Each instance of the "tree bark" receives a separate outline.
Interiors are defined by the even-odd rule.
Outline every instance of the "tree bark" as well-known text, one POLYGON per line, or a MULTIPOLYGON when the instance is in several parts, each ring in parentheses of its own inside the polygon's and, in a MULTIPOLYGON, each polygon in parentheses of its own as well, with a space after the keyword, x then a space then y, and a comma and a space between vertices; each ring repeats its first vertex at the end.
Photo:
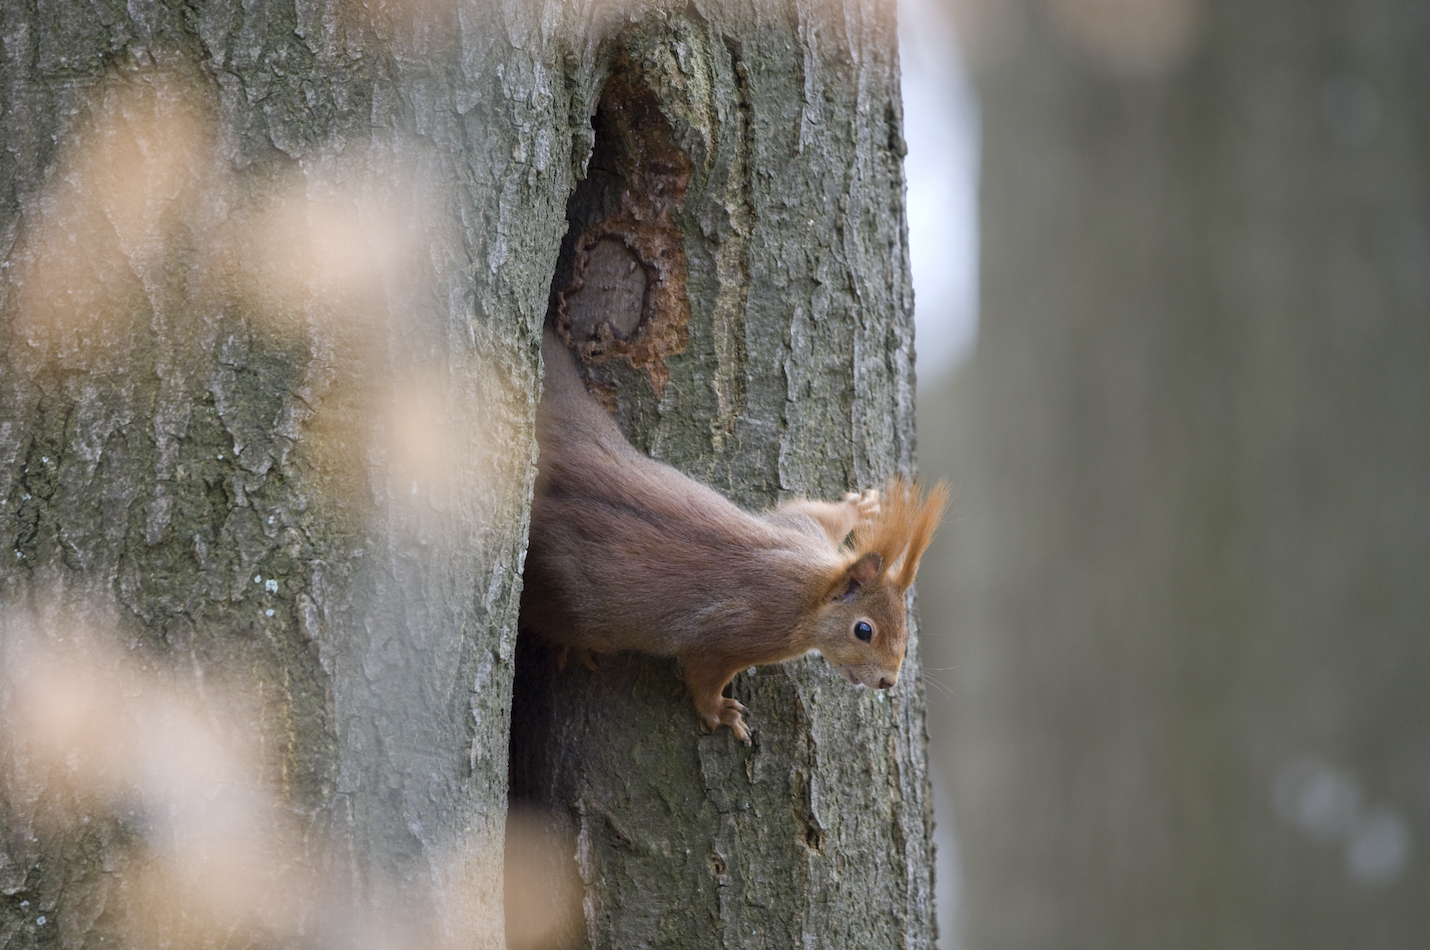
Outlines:
POLYGON ((1102 3, 1020 4, 1021 29, 983 59, 982 318, 977 356, 947 393, 938 419, 960 494, 958 530, 943 538, 951 584, 925 606, 949 618, 948 652, 928 662, 952 669, 947 751, 966 880, 964 945, 972 948, 1413 946, 1426 931, 1426 709, 1424 488, 1430 468, 1424 430, 1430 275, 1424 12, 1398 3, 1311 4, 1262 1, 1124 5, 1102 24, 1129 37, 1135 12, 1193 10, 1196 24, 1180 53, 1159 62, 1114 54, 1118 38, 1093 32, 1102 3))
MULTIPOLYGON (((664 242, 684 271, 653 270, 669 332, 654 350, 600 367, 634 442, 751 505, 868 486, 912 465, 912 352, 893 9, 873 3, 655 6, 443 4, 12 5, 0 12, 7 55, 0 67, 0 242, 5 247, 0 358, 0 590, 5 640, 0 945, 301 942, 379 925, 425 943, 502 946, 501 875, 520 576, 533 466, 540 327, 583 231, 610 218, 597 108, 615 76, 659 113, 668 156, 688 162, 683 199, 665 205, 664 242), (228 852, 185 823, 217 801, 241 830, 228 852), (229 766, 190 770, 193 749, 209 749, 229 766), (227 874, 223 901, 204 889, 205 873, 227 874), (117 751, 127 744, 152 753, 143 769, 117 751)), ((756 747, 701 733, 667 666, 630 657, 591 677, 523 663, 516 777, 527 794, 570 816, 579 838, 587 933, 594 945, 932 944, 931 869, 917 648, 912 644, 903 679, 891 695, 852 691, 816 661, 740 677, 735 689, 758 715, 756 747)), ((616 172, 646 174, 645 139, 616 172)))
MULTIPOLYGON (((4 10, 5 310, 0 476, 6 535, 2 590, 12 646, 26 625, 51 645, 97 624, 151 668, 171 667, 176 695, 218 676, 234 681, 236 695, 206 711, 224 738, 256 733, 263 745, 246 777, 276 792, 279 808, 245 815, 254 837, 272 840, 255 860, 323 872, 308 896, 313 907, 367 904, 427 933, 447 883, 473 908, 478 945, 500 946, 500 862, 512 656, 532 459, 538 332, 573 170, 566 149, 568 116, 557 43, 542 44, 538 9, 359 9, 324 3, 241 7, 13 5, 4 10)), ((166 859, 172 800, 136 778, 94 790, 35 764, 17 744, 10 749, 4 872, 6 946, 134 940, 142 879, 166 859)), ((276 928, 280 940, 302 932, 311 907, 276 928)), ((34 660, 9 651, 11 679, 31 674, 34 660)), ((236 915, 251 941, 265 920, 236 915)))

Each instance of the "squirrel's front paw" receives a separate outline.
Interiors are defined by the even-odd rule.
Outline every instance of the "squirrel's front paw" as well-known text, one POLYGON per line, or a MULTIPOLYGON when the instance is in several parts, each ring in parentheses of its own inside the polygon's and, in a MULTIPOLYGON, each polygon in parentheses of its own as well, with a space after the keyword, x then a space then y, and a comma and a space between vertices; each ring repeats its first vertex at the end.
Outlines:
POLYGON ((861 493, 851 492, 843 495, 842 500, 856 509, 860 523, 866 523, 874 518, 880 512, 879 495, 878 489, 868 489, 861 493))
POLYGON ((736 737, 747 745, 751 744, 750 732, 741 714, 749 710, 734 699, 721 696, 713 708, 702 711, 702 718, 713 733, 722 725, 729 726, 736 737))

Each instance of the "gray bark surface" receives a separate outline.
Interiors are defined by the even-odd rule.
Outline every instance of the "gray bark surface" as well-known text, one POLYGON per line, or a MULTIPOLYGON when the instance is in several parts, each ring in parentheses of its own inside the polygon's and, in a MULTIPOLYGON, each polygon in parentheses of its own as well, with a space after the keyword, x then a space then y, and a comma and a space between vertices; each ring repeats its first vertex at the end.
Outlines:
MULTIPOLYGON (((265 790, 275 806, 245 811, 243 841, 294 881, 292 912, 155 909, 146 904, 181 832, 184 802, 131 776, 105 773, 92 745, 53 763, 17 727, 0 740, 0 947, 295 943, 379 922, 420 943, 501 947, 501 861, 520 574, 533 465, 539 338, 575 187, 595 141, 590 118, 621 53, 636 64, 691 165, 690 189, 674 214, 687 263, 688 335, 658 399, 649 374, 608 365, 618 405, 635 443, 751 505, 868 486, 912 465, 912 304, 903 227, 900 118, 893 11, 872 4, 692 5, 675 12, 561 4, 280 4, 10 4, 0 11, 0 249, 0 551, 0 716, 33 726, 29 694, 43 650, 91 637, 70 665, 127 676, 107 725, 98 699, 78 703, 100 734, 146 735, 137 696, 202 696, 200 721, 222 747, 254 746, 231 785, 265 790)), ((669 668, 631 657, 585 679, 569 671, 534 695, 549 706, 545 801, 578 823, 589 935, 598 946, 932 945, 931 863, 917 647, 895 692, 855 692, 816 660, 737 679, 736 694, 756 711, 757 747, 702 734, 669 668)))
POLYGON ((939 538, 924 567, 926 617, 948 617, 946 640, 925 636, 930 667, 943 667, 953 695, 930 731, 948 759, 964 875, 967 948, 1414 947, 1424 942, 1430 821, 1425 636, 1430 441, 1424 439, 1430 354, 1430 207, 1427 203, 1427 14, 1416 4, 1252 2, 1199 3, 1194 43, 1181 61, 1141 75, 1112 69, 1059 28, 1055 14, 1079 4, 1022 5, 1022 34, 983 70, 982 323, 976 357, 947 391, 923 396, 927 467, 949 466, 959 491, 957 530, 939 538))

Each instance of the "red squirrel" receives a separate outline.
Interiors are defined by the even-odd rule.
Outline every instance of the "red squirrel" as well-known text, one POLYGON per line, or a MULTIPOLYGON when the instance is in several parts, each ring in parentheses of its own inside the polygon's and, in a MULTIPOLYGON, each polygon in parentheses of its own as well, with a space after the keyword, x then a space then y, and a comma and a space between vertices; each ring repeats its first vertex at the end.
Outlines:
POLYGON ((539 459, 520 609, 522 626, 558 647, 562 663, 572 651, 590 664, 591 653, 631 650, 678 658, 699 716, 712 731, 726 724, 741 741, 751 742, 742 704, 721 694, 738 671, 818 651, 853 684, 888 689, 897 682, 907 643, 905 596, 948 500, 948 488, 941 482, 927 497, 909 482, 896 478, 880 493, 846 494, 840 502, 791 500, 761 514, 751 514, 676 469, 642 455, 629 444, 613 418, 586 389, 572 354, 549 328, 543 336, 544 390, 537 416, 539 459))

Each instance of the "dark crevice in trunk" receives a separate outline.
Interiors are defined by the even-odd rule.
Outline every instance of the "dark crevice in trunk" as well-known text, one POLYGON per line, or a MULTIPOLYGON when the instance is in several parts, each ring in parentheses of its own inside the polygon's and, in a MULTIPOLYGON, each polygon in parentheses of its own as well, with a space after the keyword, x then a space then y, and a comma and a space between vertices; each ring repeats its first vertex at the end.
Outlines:
MULTIPOLYGON (((594 144, 585 179, 578 183, 567 203, 567 229, 553 275, 546 322, 577 354, 591 390, 614 412, 618 402, 639 403, 660 395, 670 376, 664 359, 687 348, 690 313, 682 237, 674 219, 691 180, 691 161, 672 141, 672 131, 655 94, 643 84, 639 68, 623 53, 616 61, 593 118, 594 144)), ((564 884, 584 885, 587 916, 601 903, 589 870, 579 868, 581 804, 563 793, 579 770, 584 750, 571 744, 568 727, 574 709, 605 706, 603 694, 631 685, 633 677, 649 688, 644 669, 661 667, 661 682, 634 699, 685 703, 681 683, 663 670, 662 661, 635 657, 602 657, 599 673, 574 662, 558 670, 556 651, 524 632, 517 643, 509 754, 509 802, 511 821, 528 829, 508 834, 505 855, 507 933, 509 945, 517 948, 531 928, 530 915, 562 915, 569 911, 560 898, 564 884), (542 859, 529 847, 530 830, 559 845, 542 859)), ((582 946, 588 935, 584 927, 569 928, 560 946, 582 946)))

